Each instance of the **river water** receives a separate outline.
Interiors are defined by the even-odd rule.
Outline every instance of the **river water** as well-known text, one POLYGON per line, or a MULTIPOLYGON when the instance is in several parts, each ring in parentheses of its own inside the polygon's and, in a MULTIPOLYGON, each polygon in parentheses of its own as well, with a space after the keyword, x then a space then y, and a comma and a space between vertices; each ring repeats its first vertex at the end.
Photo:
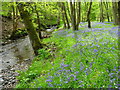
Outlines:
POLYGON ((14 64, 19 63, 25 60, 32 60, 34 56, 34 54, 33 49, 28 36, 26 36, 26 37, 22 39, 18 39, 18 40, 12 43, 8 44, 4 46, 0 46, 2 47, 0 50, 0 55, 1 59, 0 57, 0 64, 1 62, 0 68, 4 69, 8 67, 9 66, 16 65, 14 64))

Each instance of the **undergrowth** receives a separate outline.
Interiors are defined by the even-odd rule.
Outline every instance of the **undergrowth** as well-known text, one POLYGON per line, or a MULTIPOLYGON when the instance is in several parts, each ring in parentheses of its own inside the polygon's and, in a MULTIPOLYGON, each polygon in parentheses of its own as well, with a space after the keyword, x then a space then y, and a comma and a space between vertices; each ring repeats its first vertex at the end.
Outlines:
POLYGON ((68 29, 64 30, 56 31, 52 34, 52 37, 44 39, 43 42, 47 44, 51 44, 47 49, 45 48, 38 51, 39 55, 38 56, 34 58, 33 62, 29 68, 26 72, 19 71, 20 75, 20 76, 17 77, 19 81, 19 82, 16 86, 16 88, 118 88, 118 74, 120 70, 118 65, 118 57, 117 52, 118 54, 117 43, 117 27, 112 24, 99 23, 95 22, 92 29, 87 29, 86 24, 82 24, 85 26, 80 26, 80 30, 76 31, 72 31, 71 29, 67 30, 68 29), (112 25, 109 27, 107 26, 112 25))

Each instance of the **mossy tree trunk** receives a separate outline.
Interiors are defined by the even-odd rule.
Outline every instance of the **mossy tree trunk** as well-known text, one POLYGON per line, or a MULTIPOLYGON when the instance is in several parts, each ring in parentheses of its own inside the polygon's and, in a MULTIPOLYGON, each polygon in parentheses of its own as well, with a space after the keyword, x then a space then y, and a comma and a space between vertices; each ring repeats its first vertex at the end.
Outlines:
POLYGON ((35 6, 35 11, 37 16, 37 20, 38 26, 39 32, 38 30, 39 34, 40 39, 42 39, 41 28, 40 19, 39 15, 40 16, 37 9, 37 6, 35 4, 34 8, 35 6))
POLYGON ((25 4, 20 3, 19 2, 18 7, 21 17, 22 18, 28 33, 32 46, 34 50, 34 52, 37 56, 38 53, 37 52, 38 49, 43 48, 43 44, 42 44, 38 35, 34 27, 32 22, 30 13, 28 12, 26 6, 25 8, 25 4))

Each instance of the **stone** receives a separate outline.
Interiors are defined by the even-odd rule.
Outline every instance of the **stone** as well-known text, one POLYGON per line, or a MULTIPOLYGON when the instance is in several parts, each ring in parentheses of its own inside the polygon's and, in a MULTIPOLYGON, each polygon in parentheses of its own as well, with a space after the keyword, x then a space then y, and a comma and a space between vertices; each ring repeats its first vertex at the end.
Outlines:
POLYGON ((4 81, 1 77, 0 79, 0 84, 1 86, 4 81))

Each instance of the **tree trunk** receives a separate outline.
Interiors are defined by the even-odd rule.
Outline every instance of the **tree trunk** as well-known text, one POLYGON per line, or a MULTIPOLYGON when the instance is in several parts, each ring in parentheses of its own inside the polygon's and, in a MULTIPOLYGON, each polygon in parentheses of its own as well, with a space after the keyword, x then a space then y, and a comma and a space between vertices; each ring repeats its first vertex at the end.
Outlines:
MULTIPOLYGON (((71 20, 71 16, 70 9, 67 1, 66 4, 66 5, 69 17, 70 17, 70 20, 71 20)), ((70 22, 71 22, 71 21, 70 21, 70 22)))
POLYGON ((104 22, 103 11, 103 4, 102 0, 101 0, 100 5, 100 22, 104 22))
POLYGON ((88 9, 87 18, 88 24, 88 28, 91 28, 90 16, 92 4, 92 2, 90 2, 89 11, 88 9))
POLYGON ((26 6, 24 4, 20 3, 19 2, 18 7, 21 17, 23 20, 28 33, 28 34, 30 38, 30 40, 32 44, 34 51, 36 55, 38 54, 37 51, 39 49, 43 47, 43 46, 37 33, 34 27, 32 22, 30 13, 24 8, 26 6))
POLYGON ((67 14, 65 6, 65 4, 66 3, 62 2, 62 6, 65 17, 67 25, 68 30, 70 27, 70 26, 67 14))
POLYGON ((60 11, 57 19, 57 28, 59 28, 60 24, 60 11))
POLYGON ((78 31, 79 27, 79 26, 81 18, 81 2, 76 3, 78 4, 77 9, 77 23, 76 28, 78 31))
POLYGON ((38 31, 40 39, 42 39, 41 30, 40 19, 39 15, 40 16, 37 10, 37 6, 35 4, 35 11, 37 15, 37 19, 38 27, 39 30, 38 31))
POLYGON ((12 33, 10 37, 10 39, 14 39, 15 37, 14 36, 17 29, 17 8, 15 8, 14 4, 15 6, 15 1, 13 6, 12 4, 12 6, 13 18, 12 17, 13 21, 13 29, 12 33))
POLYGON ((104 3, 106 2, 103 2, 106 9, 106 13, 108 21, 109 23, 110 21, 108 10, 108 2, 104 3))
POLYGON ((119 53, 118 51, 119 61, 120 59, 120 0, 118 3, 118 21, 119 25, 118 32, 118 47, 119 53))
POLYGON ((116 14, 118 14, 117 10, 118 6, 117 8, 117 2, 112 2, 113 15, 113 20, 115 25, 116 25, 120 24, 118 22, 118 15, 116 14))
POLYGON ((72 3, 72 0, 70 2, 71 17, 72 21, 71 19, 73 30, 76 30, 76 15, 75 6, 75 2, 72 3))

